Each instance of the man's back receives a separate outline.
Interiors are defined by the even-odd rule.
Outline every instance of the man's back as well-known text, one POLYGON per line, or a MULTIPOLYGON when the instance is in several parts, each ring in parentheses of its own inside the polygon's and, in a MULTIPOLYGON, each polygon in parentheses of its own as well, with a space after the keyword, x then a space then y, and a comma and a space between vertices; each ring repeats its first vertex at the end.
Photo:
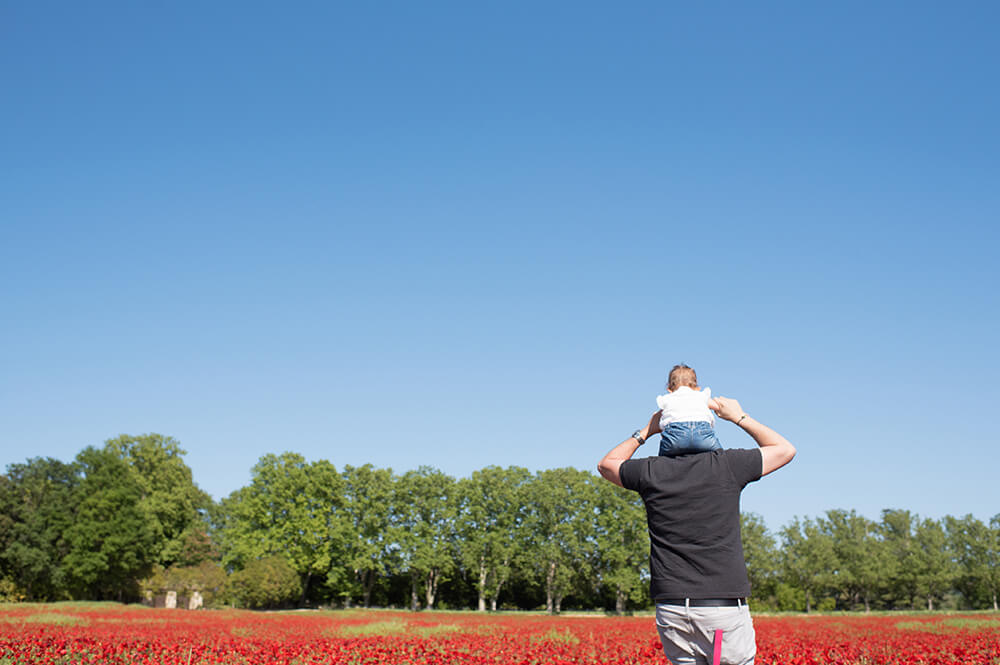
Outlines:
POLYGON ((648 424, 607 453, 597 466, 602 476, 612 483, 639 492, 645 502, 651 539, 651 564, 653 595, 657 602, 656 625, 666 657, 676 665, 706 665, 711 657, 719 664, 752 665, 756 649, 752 619, 745 599, 749 591, 740 535, 739 494, 745 485, 786 465, 795 455, 795 448, 784 437, 746 414, 736 399, 716 397, 717 417, 733 423, 749 434, 759 446, 759 450, 723 450, 672 458, 630 459, 649 436, 659 432, 660 411, 652 415, 648 424))
POLYGON ((755 450, 723 450, 671 458, 657 457, 629 460, 621 464, 620 475, 623 487, 637 491, 642 496, 646 509, 650 537, 651 595, 655 601, 680 598, 741 598, 750 594, 740 535, 739 509, 740 493, 746 484, 761 478, 761 451, 755 450))

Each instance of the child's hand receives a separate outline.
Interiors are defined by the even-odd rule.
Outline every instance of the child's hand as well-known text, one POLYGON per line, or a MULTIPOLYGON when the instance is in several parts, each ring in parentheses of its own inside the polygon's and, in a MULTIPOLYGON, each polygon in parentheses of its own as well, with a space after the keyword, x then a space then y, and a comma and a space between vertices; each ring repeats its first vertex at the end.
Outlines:
POLYGON ((712 400, 717 402, 718 408, 716 412, 719 417, 730 422, 735 422, 742 417, 745 413, 737 400, 731 398, 719 397, 712 400))
POLYGON ((722 408, 721 403, 714 398, 708 399, 707 405, 710 410, 717 412, 722 408))

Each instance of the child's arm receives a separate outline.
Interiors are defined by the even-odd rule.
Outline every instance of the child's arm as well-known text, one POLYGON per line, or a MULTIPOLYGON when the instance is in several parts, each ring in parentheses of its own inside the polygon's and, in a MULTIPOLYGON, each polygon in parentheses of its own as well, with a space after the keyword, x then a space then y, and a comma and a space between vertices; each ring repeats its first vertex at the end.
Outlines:
POLYGON ((718 412, 722 405, 716 399, 712 397, 710 388, 706 388, 702 391, 705 393, 705 397, 707 398, 706 403, 709 409, 713 411, 718 412))

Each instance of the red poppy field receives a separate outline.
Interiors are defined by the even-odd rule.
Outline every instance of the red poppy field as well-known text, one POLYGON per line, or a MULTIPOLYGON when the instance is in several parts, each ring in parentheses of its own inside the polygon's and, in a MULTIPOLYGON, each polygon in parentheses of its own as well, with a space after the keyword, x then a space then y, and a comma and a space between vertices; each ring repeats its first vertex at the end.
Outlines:
MULTIPOLYGON (((554 617, 535 615, 479 615, 470 613, 371 611, 260 613, 237 611, 200 611, 160 610, 112 605, 55 605, 3 606, 0 610, 0 665, 104 663, 203 665, 216 664, 295 664, 530 665, 668 663, 660 649, 651 617, 554 617)), ((755 617, 759 664, 835 664, 846 665, 958 663, 1000 665, 1000 616, 993 614, 968 615, 812 616, 755 617)))

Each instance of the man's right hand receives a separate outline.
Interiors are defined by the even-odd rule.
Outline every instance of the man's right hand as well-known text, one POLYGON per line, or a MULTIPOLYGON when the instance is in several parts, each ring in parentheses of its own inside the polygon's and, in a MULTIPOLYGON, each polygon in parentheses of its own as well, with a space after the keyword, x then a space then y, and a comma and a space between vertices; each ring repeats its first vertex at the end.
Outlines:
POLYGON ((652 414, 648 423, 641 433, 644 439, 647 439, 653 435, 661 432, 660 423, 660 419, 662 414, 662 410, 659 410, 652 414))
POLYGON ((765 426, 746 414, 737 400, 723 397, 714 397, 716 404, 714 409, 719 418, 736 423, 753 438, 761 449, 762 463, 762 477, 780 468, 789 462, 796 455, 796 449, 788 440, 770 428, 765 426))

